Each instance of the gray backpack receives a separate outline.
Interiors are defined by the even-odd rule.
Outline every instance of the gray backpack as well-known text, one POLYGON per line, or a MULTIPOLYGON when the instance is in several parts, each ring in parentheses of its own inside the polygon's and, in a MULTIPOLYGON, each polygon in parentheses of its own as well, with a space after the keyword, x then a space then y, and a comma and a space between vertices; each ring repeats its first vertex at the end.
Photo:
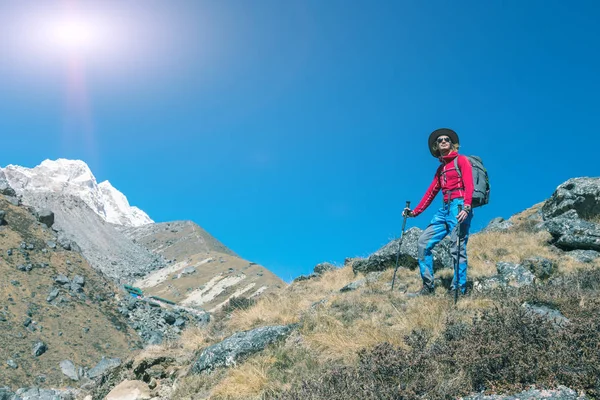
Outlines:
MULTIPOLYGON (((485 205, 489 203, 490 187, 488 174, 480 157, 476 156, 465 156, 469 161, 472 167, 472 171, 474 188, 472 200, 472 206, 473 208, 485 205)), ((454 166, 460 177, 462 180, 462 175, 458 163, 458 156, 454 160, 454 166)))

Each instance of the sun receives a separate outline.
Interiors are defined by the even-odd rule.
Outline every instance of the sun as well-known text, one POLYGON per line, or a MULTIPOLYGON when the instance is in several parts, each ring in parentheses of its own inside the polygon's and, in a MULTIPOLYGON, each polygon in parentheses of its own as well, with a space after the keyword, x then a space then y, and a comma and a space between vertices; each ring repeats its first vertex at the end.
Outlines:
POLYGON ((84 54, 96 50, 106 42, 107 36, 106 27, 98 21, 86 16, 73 14, 65 16, 52 21, 46 24, 46 29, 48 44, 62 51, 70 53, 84 54))

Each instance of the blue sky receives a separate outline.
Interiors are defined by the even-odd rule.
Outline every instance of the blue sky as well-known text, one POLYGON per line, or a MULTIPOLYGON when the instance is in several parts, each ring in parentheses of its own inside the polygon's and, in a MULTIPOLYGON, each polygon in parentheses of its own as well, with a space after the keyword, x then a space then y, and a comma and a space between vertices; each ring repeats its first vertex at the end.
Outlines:
MULTIPOLYGON (((401 209, 407 199, 416 205, 428 186, 438 165, 425 146, 429 132, 440 127, 452 127, 461 136, 462 153, 480 155, 488 168, 492 185, 491 204, 474 211, 473 232, 482 228, 495 216, 507 217, 549 197, 558 185, 571 177, 600 175, 595 153, 600 100, 600 26, 600 4, 592 1, 382 1, 128 1, 63 1, 62 6, 78 7, 94 15, 112 15, 112 37, 99 47, 80 50, 86 54, 52 52, 52 47, 23 42, 28 22, 15 15, 34 15, 47 1, 26 1, 0 4, 0 49, 5 55, 0 62, 0 98, 3 165, 14 164, 33 167, 45 159, 68 158, 86 160, 99 181, 108 180, 157 222, 191 219, 244 258, 262 264, 287 281, 310 270, 321 261, 342 264, 345 257, 366 256, 401 233, 401 209)), ((424 228, 441 201, 438 197, 424 214, 407 224, 424 228)), ((41 20, 53 18, 45 10, 41 20)))

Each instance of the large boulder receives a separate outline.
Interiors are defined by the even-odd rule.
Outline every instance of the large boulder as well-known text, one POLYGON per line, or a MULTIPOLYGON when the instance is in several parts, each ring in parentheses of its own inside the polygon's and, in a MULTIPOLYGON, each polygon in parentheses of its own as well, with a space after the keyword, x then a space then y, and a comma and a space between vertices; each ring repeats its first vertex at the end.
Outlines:
POLYGON ((562 215, 570 210, 574 210, 577 214, 579 218, 587 219, 591 219, 600 215, 600 178, 572 178, 560 185, 553 194, 550 199, 547 200, 542 208, 542 215, 544 220, 548 220, 562 215))
POLYGON ((54 223, 55 217, 53 212, 47 209, 43 209, 38 212, 38 216, 37 217, 39 222, 45 224, 49 229, 54 223))
MULTIPOLYGON (((418 268, 418 239, 423 231, 418 228, 414 227, 405 231, 402 239, 395 239, 390 242, 365 259, 360 259, 353 262, 352 267, 355 273, 361 272, 366 273, 374 271, 382 271, 386 269, 395 267, 397 256, 398 258, 398 265, 406 268, 413 269, 418 268), (401 240, 401 245, 399 250, 399 244, 401 240)), ((450 254, 451 241, 447 236, 433 249, 434 263, 434 269, 448 268, 452 268, 452 258, 450 254)))
POLYGON ((553 244, 558 247, 565 250, 593 250, 600 251, 600 225, 574 217, 574 212, 572 211, 559 217, 546 221, 544 225, 553 237, 553 244))
POLYGON ((261 351, 268 345, 278 340, 285 338, 297 326, 294 324, 282 326, 266 326, 243 332, 239 332, 222 341, 203 350, 194 364, 192 368, 192 373, 197 373, 223 366, 228 367, 236 364, 237 360, 250 355, 261 351))
POLYGON ((11 187, 6 178, 5 172, 0 170, 0 194, 7 196, 14 197, 16 197, 16 193, 12 187, 11 187))
POLYGON ((147 384, 141 381, 137 380, 129 381, 131 380, 125 380, 113 388, 105 398, 105 400, 139 400, 148 399, 152 398, 151 391, 147 384))

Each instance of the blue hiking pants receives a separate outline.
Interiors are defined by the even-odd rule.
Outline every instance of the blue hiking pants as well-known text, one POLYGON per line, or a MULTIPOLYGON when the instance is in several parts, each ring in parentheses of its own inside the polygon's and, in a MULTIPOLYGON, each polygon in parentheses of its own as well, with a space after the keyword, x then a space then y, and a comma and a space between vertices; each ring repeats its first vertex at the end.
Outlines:
MULTIPOLYGON (((443 204, 442 208, 439 209, 431 221, 429 225, 421 235, 418 242, 418 261, 423 284, 429 288, 434 288, 434 280, 433 257, 432 250, 446 235, 451 234, 450 238, 452 242, 451 252, 454 269, 456 265, 457 258, 459 258, 458 276, 460 287, 462 293, 466 292, 467 274, 467 255, 466 250, 469 234, 469 230, 473 214, 472 210, 466 219, 462 222, 460 230, 460 253, 459 255, 457 244, 458 206, 463 205, 464 200, 459 198, 443 204)), ((453 273, 452 288, 455 288, 455 276, 456 272, 453 273)))

